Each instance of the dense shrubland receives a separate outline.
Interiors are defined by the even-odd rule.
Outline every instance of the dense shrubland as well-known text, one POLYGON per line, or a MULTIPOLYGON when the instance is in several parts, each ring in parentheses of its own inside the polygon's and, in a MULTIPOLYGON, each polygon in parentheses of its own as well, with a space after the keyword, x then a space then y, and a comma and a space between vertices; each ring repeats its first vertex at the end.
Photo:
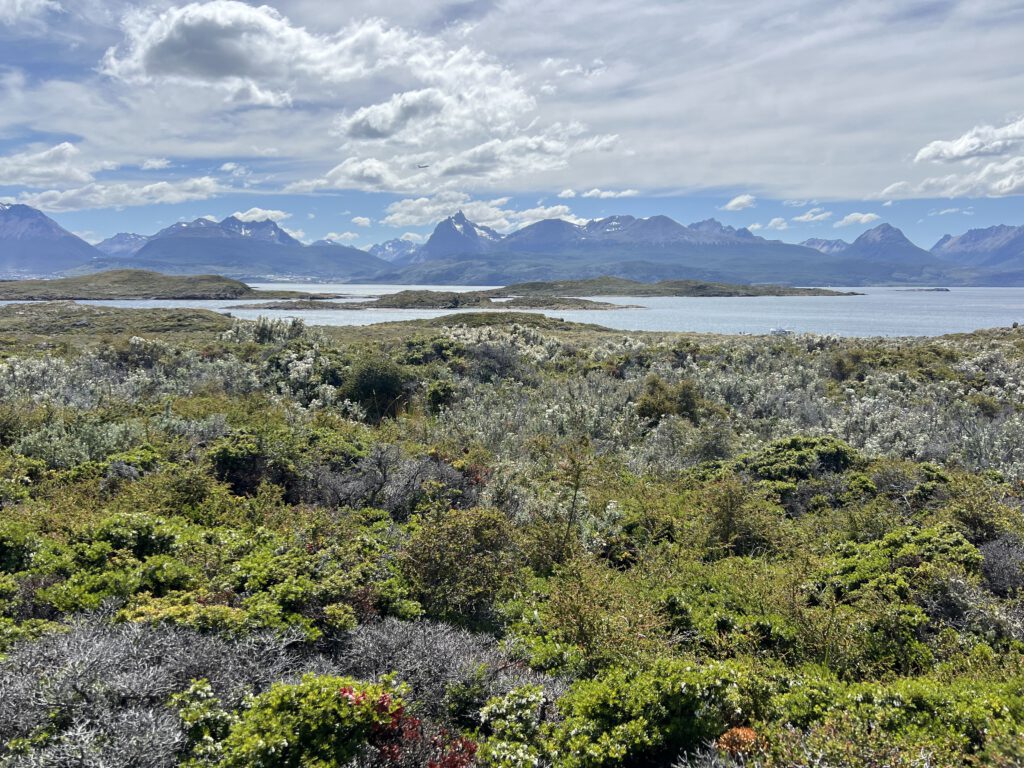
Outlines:
POLYGON ((8 343, 0 373, 0 765, 205 766, 729 766, 1024 765, 1024 412, 1024 332, 1009 330, 925 341, 627 335, 525 322, 495 325, 470 318, 460 326, 329 332, 267 321, 182 337, 123 338, 46 350, 8 343))

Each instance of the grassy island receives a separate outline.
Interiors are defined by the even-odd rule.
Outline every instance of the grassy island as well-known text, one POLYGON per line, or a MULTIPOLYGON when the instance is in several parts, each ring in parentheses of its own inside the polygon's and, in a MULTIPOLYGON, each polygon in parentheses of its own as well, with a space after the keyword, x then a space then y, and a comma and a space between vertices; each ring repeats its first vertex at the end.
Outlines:
POLYGON ((217 275, 196 275, 186 276, 170 275, 144 270, 124 269, 107 271, 72 277, 38 280, 0 281, 0 301, 23 301, 149 299, 209 300, 226 299, 306 297, 311 295, 292 291, 258 291, 237 280, 217 275))

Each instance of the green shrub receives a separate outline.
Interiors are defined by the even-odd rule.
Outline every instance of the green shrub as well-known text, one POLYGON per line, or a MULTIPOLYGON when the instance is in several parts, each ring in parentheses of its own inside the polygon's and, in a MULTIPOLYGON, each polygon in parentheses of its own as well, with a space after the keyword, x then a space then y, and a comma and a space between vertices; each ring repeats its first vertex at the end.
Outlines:
POLYGON ((368 684, 341 677, 307 675, 297 684, 278 683, 254 699, 251 704, 228 729, 220 748, 221 757, 216 764, 225 768, 341 768, 360 755, 383 733, 390 732, 400 724, 404 708, 399 691, 386 684, 368 684))

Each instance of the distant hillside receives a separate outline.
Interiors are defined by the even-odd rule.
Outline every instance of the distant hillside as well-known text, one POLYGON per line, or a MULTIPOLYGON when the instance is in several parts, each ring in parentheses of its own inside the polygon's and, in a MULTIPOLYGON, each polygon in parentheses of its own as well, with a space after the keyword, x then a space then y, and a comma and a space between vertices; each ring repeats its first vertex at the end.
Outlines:
POLYGON ((325 241, 304 247, 272 221, 242 222, 233 216, 218 223, 205 219, 178 223, 150 237, 138 251, 126 259, 100 261, 93 268, 112 268, 135 267, 175 274, 205 272, 248 278, 300 279, 305 278, 343 280, 370 278, 392 265, 361 250, 325 241))
POLYGON ((1002 271, 1018 271, 1024 268, 1024 226, 1018 227, 1001 225, 982 229, 973 229, 959 236, 946 235, 936 243, 931 250, 934 255, 961 266, 977 268, 990 268, 1002 271))
POLYGON ((141 270, 116 270, 74 277, 44 280, 24 280, 0 282, 0 300, 28 301, 130 299, 185 299, 190 300, 231 299, 293 295, 289 292, 268 292, 256 291, 240 281, 216 275, 176 276, 141 270))
POLYGON ((12 205, 0 203, 0 275, 9 277, 18 276, 43 276, 56 274, 89 262, 103 255, 85 241, 64 229, 40 211, 25 205, 12 205))

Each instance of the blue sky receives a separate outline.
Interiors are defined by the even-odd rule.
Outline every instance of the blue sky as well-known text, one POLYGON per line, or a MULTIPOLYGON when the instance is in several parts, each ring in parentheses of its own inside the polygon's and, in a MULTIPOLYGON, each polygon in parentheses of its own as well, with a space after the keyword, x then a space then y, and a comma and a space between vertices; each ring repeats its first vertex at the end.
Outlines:
POLYGON ((999 0, 814 1, 593 0, 582 7, 554 0, 459 0, 325 3, 312 0, 278 0, 265 5, 226 0, 195 2, 100 0, 0 0, 0 200, 32 204, 92 241, 123 230, 150 233, 179 220, 205 216, 271 217, 307 241, 329 236, 361 247, 393 237, 422 238, 437 220, 461 208, 474 220, 505 231, 549 216, 580 220, 613 214, 668 215, 686 223, 710 217, 795 243, 811 237, 852 239, 869 227, 888 220, 926 248, 943 234, 1000 223, 1024 224, 1024 3, 999 0))

